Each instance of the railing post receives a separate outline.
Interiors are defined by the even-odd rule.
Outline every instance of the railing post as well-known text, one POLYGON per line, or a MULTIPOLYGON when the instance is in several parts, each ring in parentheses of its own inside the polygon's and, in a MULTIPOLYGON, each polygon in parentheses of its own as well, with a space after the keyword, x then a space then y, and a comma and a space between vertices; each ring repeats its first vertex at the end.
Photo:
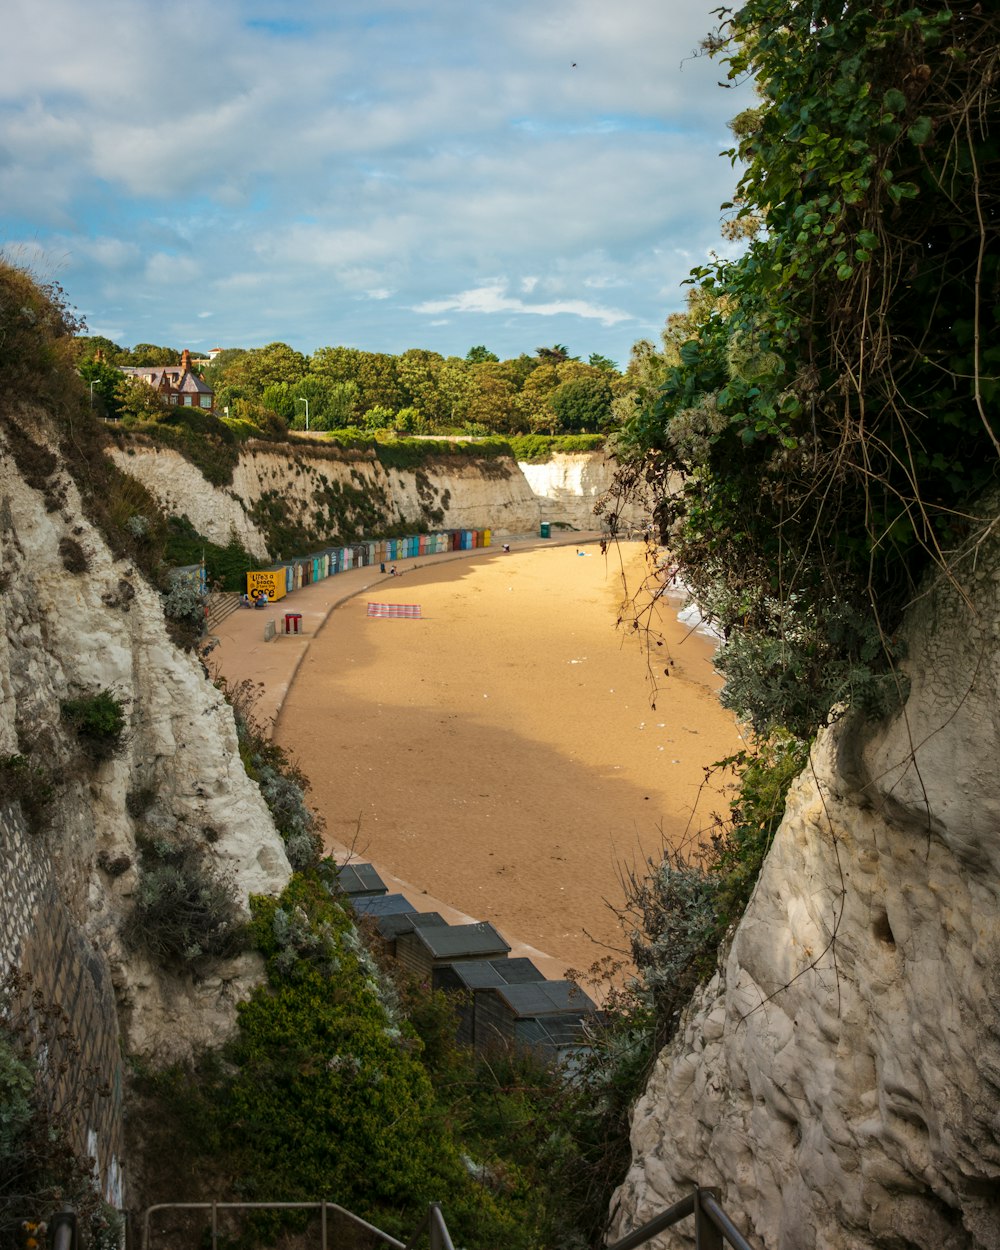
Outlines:
POLYGON ((439 1213, 439 1204, 430 1202, 428 1211, 429 1217, 428 1221, 429 1229, 429 1250, 444 1250, 444 1244, 441 1235, 439 1213))
POLYGON ((77 1215, 71 1208, 65 1208, 51 1217, 49 1221, 53 1250, 77 1250, 78 1242, 78 1232, 77 1215))
POLYGON ((703 1208, 702 1201, 702 1195, 709 1196, 720 1202, 721 1192, 718 1188, 710 1187, 697 1187, 695 1194, 695 1204, 694 1208, 695 1224, 695 1244, 696 1250, 723 1250, 724 1239, 722 1233, 703 1208))

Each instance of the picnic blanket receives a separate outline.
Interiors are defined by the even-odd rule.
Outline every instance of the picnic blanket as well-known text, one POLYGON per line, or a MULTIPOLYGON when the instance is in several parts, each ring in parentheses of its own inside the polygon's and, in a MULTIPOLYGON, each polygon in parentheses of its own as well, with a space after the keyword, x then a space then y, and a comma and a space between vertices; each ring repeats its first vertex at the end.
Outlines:
POLYGON ((421 619, 421 605, 388 604, 368 601, 367 606, 367 616, 378 618, 421 619))

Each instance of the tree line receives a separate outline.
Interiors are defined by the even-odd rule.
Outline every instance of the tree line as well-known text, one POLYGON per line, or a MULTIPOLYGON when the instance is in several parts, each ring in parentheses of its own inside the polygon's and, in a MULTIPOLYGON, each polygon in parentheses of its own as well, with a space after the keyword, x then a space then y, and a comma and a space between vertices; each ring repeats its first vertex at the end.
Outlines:
MULTIPOLYGON (((341 346, 320 348, 308 356, 279 341, 260 348, 223 350, 201 373, 213 391, 216 414, 271 430, 277 421, 292 430, 393 430, 404 433, 525 434, 611 433, 619 425, 615 403, 631 388, 628 373, 620 373, 615 362, 595 352, 584 363, 561 344, 538 348, 535 354, 503 360, 482 345, 472 347, 463 358, 414 348, 397 355, 341 346)), ((154 417, 159 401, 149 390, 122 378, 120 367, 179 363, 180 353, 172 348, 141 343, 128 350, 101 336, 77 338, 80 371, 108 415, 139 418, 154 417)))

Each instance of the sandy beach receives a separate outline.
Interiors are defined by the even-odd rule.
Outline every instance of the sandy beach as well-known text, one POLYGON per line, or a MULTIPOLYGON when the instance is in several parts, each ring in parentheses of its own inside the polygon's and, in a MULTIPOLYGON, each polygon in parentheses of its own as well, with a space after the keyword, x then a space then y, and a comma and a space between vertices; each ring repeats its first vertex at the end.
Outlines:
POLYGON ((273 730, 312 780, 312 800, 325 816, 331 847, 346 848, 407 883, 411 900, 430 909, 423 892, 553 957, 549 976, 569 967, 581 970, 624 943, 610 903, 621 902, 621 867, 659 857, 662 844, 680 845, 726 805, 723 795, 702 789, 705 766, 741 747, 734 719, 718 705, 711 641, 677 622, 678 597, 664 595, 643 618, 661 644, 647 648, 644 635, 615 628, 626 594, 634 597, 647 571, 640 543, 612 547, 605 558, 595 543, 504 552, 494 547, 465 560, 407 568, 402 577, 379 579, 333 610, 304 653, 273 730), (367 615, 368 602, 420 605, 421 619, 374 619, 367 615))

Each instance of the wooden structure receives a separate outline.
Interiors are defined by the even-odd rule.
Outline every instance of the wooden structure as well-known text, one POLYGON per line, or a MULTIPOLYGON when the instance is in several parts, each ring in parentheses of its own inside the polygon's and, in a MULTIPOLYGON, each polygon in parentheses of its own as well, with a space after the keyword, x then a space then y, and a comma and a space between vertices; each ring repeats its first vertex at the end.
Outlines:
POLYGON ((388 892, 387 886, 372 865, 368 863, 347 863, 338 868, 336 878, 336 886, 340 892, 346 894, 353 900, 368 897, 385 896, 388 892))
POLYGON ((397 936, 395 955, 398 962, 417 977, 427 980, 436 988, 438 983, 437 970, 449 964, 471 960, 487 960, 505 958, 510 950, 510 946, 489 922, 480 922, 466 925, 415 925, 410 932, 402 932, 397 936))

